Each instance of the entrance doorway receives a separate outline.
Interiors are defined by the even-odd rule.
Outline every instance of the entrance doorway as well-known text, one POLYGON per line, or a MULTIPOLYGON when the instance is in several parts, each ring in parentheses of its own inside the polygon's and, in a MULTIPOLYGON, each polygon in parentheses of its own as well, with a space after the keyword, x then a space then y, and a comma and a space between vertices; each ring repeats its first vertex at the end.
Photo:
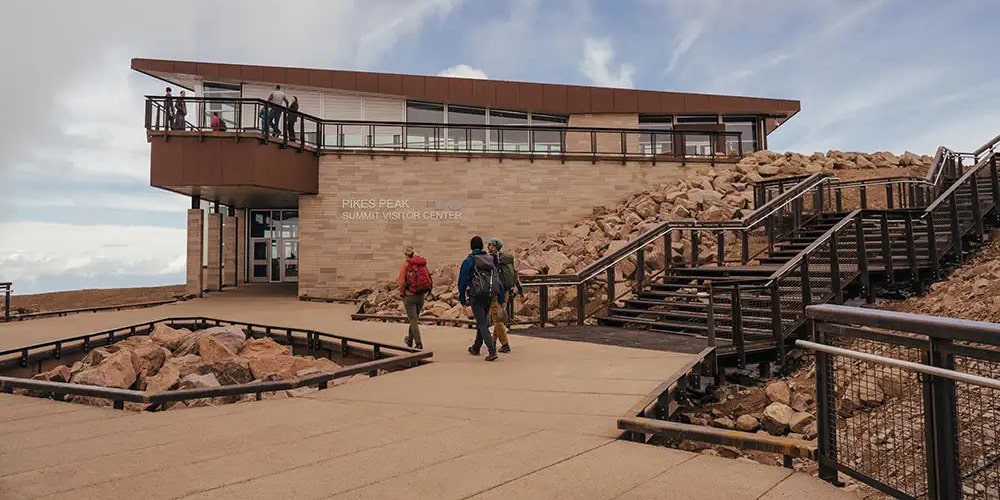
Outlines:
POLYGON ((298 259, 299 249, 298 214, 297 210, 270 209, 251 209, 249 229, 250 278, 250 282, 298 282, 298 259))

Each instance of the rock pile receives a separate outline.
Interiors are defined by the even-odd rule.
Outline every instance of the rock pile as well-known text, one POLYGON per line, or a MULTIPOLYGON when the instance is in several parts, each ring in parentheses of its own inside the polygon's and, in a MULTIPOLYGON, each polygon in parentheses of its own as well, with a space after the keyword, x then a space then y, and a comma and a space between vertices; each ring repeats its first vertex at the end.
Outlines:
MULTIPOLYGON (((833 151, 808 155, 759 151, 744 157, 731 169, 696 169, 686 178, 634 194, 618 203, 594 207, 592 216, 554 232, 541 235, 534 241, 513 249, 520 275, 553 274, 572 274, 601 257, 622 247, 631 239, 660 222, 668 220, 697 220, 720 221, 742 218, 753 210, 753 183, 769 177, 793 176, 816 172, 835 173, 839 170, 896 168, 903 167, 925 172, 933 158, 907 152, 899 156, 886 152, 868 154, 833 151)), ((457 295, 457 264, 449 263, 431 271, 436 285, 424 309, 424 315, 450 319, 463 318, 457 295)), ((385 315, 403 315, 404 310, 395 282, 385 281, 361 288, 348 297, 363 302, 366 313, 385 315)), ((575 291, 567 287, 559 287, 549 291, 550 318, 563 319, 572 316, 575 291)), ((531 295, 518 302, 517 317, 533 317, 537 316, 537 296, 531 295)), ((700 254, 702 262, 711 262, 715 257, 715 241, 713 235, 703 235, 700 254)), ((634 258, 616 265, 617 280, 630 279, 635 267, 634 258)), ((655 271, 663 261, 663 247, 646 254, 646 264, 655 271)), ((684 239, 673 242, 675 259, 690 254, 690 241, 684 239)), ((602 283, 593 283, 588 297, 599 296, 602 283)))
MULTIPOLYGON (((250 340, 239 326, 220 326, 192 332, 186 329, 175 329, 158 323, 149 336, 133 336, 108 346, 95 348, 70 366, 60 365, 48 371, 34 375, 33 379, 145 391, 150 393, 181 389, 215 387, 261 381, 287 380, 316 373, 336 371, 341 366, 327 359, 293 355, 289 348, 267 338, 250 340)), ((175 403, 170 408, 232 403, 255 397, 250 395, 242 397, 224 397, 175 403)), ((104 399, 69 395, 67 401, 107 407, 111 402, 104 399)), ((309 392, 303 388, 268 395, 274 397, 297 396, 309 392)), ((142 409, 142 405, 128 403, 129 409, 142 409)))

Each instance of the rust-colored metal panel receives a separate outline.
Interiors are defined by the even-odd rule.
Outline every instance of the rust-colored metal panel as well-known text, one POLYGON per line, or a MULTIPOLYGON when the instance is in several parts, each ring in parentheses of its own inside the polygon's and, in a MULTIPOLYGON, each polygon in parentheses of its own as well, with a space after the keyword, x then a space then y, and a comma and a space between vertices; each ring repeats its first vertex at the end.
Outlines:
POLYGON ((703 113, 707 112, 720 111, 724 112, 724 110, 713 110, 710 104, 709 98, 705 95, 688 94, 684 96, 684 102, 683 111, 686 113, 703 113))
POLYGON ((615 111, 614 102, 614 90, 609 88, 590 88, 591 102, 591 112, 596 113, 607 113, 615 111))
POLYGON ((243 76, 240 65, 228 64, 218 64, 219 77, 222 78, 236 80, 241 80, 243 76))
POLYGON ((480 104, 473 102, 473 82, 466 79, 451 79, 448 83, 448 94, 449 100, 446 102, 474 106, 480 104))
POLYGON ((423 77, 425 89, 423 100, 437 102, 447 102, 450 98, 448 94, 449 90, 446 79, 430 78, 423 77))
POLYGON ((474 80, 472 83, 472 99, 478 106, 491 108, 495 107, 495 83, 487 80, 474 80))
POLYGON ((520 108, 526 111, 533 112, 542 111, 544 108, 543 91, 539 86, 533 85, 515 84, 518 90, 518 99, 520 108))
POLYGON ((401 89, 402 95, 410 99, 418 100, 422 100, 426 99, 425 94, 425 84, 426 80, 424 77, 408 75, 404 75, 401 80, 402 90, 401 89))
POLYGON ((317 70, 309 70, 309 85, 311 86, 324 88, 325 87, 332 87, 332 73, 327 71, 317 70))
MULTIPOLYGON (((577 86, 569 86, 567 89, 567 111, 571 114, 585 114, 590 112, 591 108, 591 95, 589 87, 577 86)), ((556 112, 554 109, 552 112, 556 112)))
POLYGON ((286 84, 294 86, 306 86, 310 85, 309 80, 309 70, 298 68, 289 68, 286 72, 286 84))
POLYGON ((205 63, 197 63, 196 66, 195 73, 201 76, 206 79, 215 79, 219 77, 219 67, 217 64, 205 63))
POLYGON ((151 161, 150 186, 169 186, 181 184, 184 177, 182 171, 175 166, 183 164, 182 148, 164 146, 164 139, 161 137, 154 137, 151 141, 151 161))
POLYGON ((568 100, 568 96, 567 87, 563 86, 555 86, 549 85, 542 88, 543 104, 543 110, 559 110, 566 109, 568 100))
POLYGON ((263 68, 259 66, 247 66, 245 64, 242 68, 242 81, 252 81, 261 82, 265 81, 263 75, 264 75, 263 68))
POLYGON ((618 113, 638 113, 638 105, 637 92, 628 90, 615 89, 613 92, 614 98, 614 111, 618 113))
POLYGON ((287 82, 287 69, 285 68, 267 66, 262 68, 262 77, 264 82, 279 84, 287 82))
POLYGON ((636 93, 636 112, 647 114, 662 114, 661 109, 660 94, 652 91, 640 91, 636 93))
POLYGON ((344 71, 332 71, 332 86, 336 89, 353 91, 356 90, 356 77, 357 73, 344 71))
POLYGON ((496 82, 495 89, 495 106, 499 108, 516 111, 522 110, 520 104, 517 84, 510 82, 496 82))
POLYGON ((378 77, 378 81, 379 93, 391 95, 402 95, 402 78, 400 75, 388 74, 380 74, 378 77))
POLYGON ((190 62, 181 62, 179 61, 174 63, 173 67, 173 71, 177 73, 189 75, 197 75, 197 64, 190 62))
POLYGON ((685 109, 684 94, 674 93, 664 93, 660 95, 660 107, 656 114, 669 114, 673 115, 685 113, 685 109))
POLYGON ((375 93, 379 93, 379 75, 375 73, 367 73, 359 72, 356 76, 356 90, 362 92, 375 93))

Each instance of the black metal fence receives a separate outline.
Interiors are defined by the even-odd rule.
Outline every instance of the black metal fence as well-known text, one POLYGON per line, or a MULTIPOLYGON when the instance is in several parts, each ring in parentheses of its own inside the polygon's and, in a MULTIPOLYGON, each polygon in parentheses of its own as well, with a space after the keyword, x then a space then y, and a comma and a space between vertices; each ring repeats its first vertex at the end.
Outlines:
POLYGON ((740 132, 656 130, 580 127, 551 124, 514 125, 398 122, 323 119, 259 99, 241 98, 187 97, 181 107, 189 111, 177 121, 177 97, 167 103, 164 96, 146 96, 145 125, 148 131, 168 135, 172 132, 192 131, 225 133, 237 136, 270 137, 286 145, 316 152, 347 152, 448 153, 479 154, 503 157, 545 157, 554 158, 635 160, 652 161, 736 161, 744 154, 740 132), (209 110, 217 110, 224 127, 214 125, 209 110))
POLYGON ((0 288, 3 292, 4 296, 3 315, 4 321, 10 321, 11 317, 10 310, 11 306, 11 302, 12 282, 0 282, 0 288))
POLYGON ((995 499, 1000 497, 1000 324, 831 305, 807 307, 814 342, 798 341, 797 345, 816 351, 818 439, 821 478, 837 483, 837 472, 844 473, 897 498, 972 498, 995 499))

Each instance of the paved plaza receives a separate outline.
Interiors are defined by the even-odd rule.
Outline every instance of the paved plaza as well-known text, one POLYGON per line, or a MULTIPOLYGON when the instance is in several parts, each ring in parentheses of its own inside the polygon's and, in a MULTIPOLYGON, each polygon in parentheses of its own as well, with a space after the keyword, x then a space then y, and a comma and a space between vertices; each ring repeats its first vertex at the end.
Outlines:
MULTIPOLYGON (((103 499, 206 498, 270 498, 293 499, 348 498, 583 498, 587 499, 690 498, 855 498, 808 475, 781 468, 617 440, 616 419, 687 361, 689 355, 520 336, 512 337, 513 352, 490 364, 465 352, 474 332, 470 329, 424 326, 424 346, 435 353, 429 365, 334 387, 304 397, 153 413, 133 413, 0 393, 0 498, 99 498, 103 499)), ((303 302, 264 286, 250 286, 190 301, 151 308, 70 316, 0 324, 0 349, 167 317, 201 316, 311 329, 400 345, 405 325, 351 322, 349 305, 303 302)))

